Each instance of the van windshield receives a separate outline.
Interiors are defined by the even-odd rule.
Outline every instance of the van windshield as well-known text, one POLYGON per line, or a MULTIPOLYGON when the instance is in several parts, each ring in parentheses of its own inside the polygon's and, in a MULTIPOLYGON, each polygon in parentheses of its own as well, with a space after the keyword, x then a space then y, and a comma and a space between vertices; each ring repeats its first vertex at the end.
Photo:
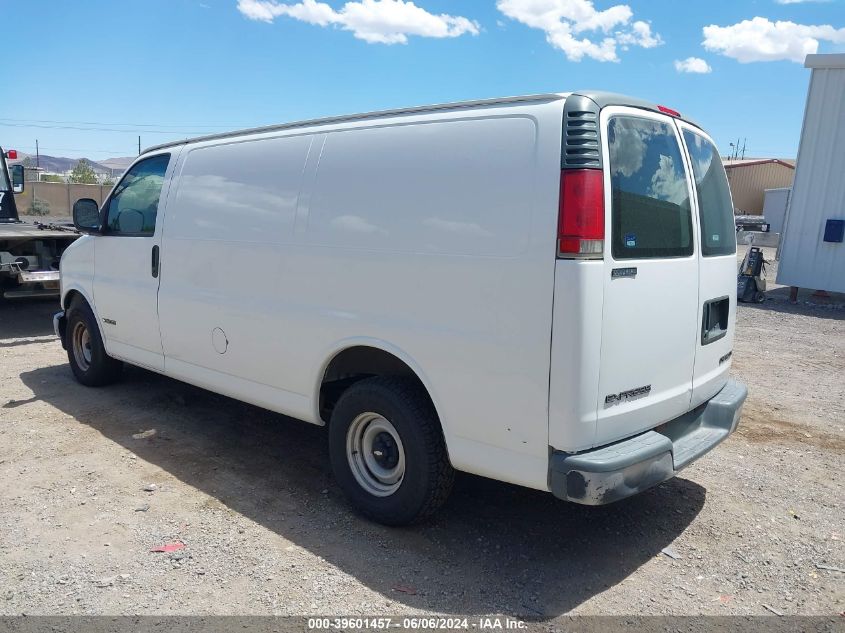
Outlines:
POLYGON ((690 155, 699 204, 699 208, 702 251, 703 256, 730 255, 736 253, 735 224, 732 203, 726 174, 717 150, 709 140, 689 130, 684 130, 683 135, 690 155))

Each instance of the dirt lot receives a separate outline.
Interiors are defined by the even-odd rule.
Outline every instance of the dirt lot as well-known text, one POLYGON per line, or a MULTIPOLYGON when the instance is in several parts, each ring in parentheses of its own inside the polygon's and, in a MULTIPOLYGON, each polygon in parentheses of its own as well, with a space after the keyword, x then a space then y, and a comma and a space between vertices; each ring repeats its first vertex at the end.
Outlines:
POLYGON ((123 383, 96 391, 75 384, 61 348, 50 332, 54 302, 6 304, 0 314, 0 614, 372 614, 443 613, 471 615, 501 613, 552 619, 565 614, 772 614, 836 614, 845 610, 845 494, 845 306, 788 305, 784 288, 762 306, 741 306, 733 372, 749 385, 750 394, 739 432, 679 477, 643 495, 609 507, 589 508, 564 504, 547 495, 470 476, 460 476, 450 502, 433 522, 410 529, 387 529, 352 515, 330 476, 323 430, 139 370, 129 370, 123 383), (188 547, 172 553, 152 553, 152 547, 179 540, 188 547))

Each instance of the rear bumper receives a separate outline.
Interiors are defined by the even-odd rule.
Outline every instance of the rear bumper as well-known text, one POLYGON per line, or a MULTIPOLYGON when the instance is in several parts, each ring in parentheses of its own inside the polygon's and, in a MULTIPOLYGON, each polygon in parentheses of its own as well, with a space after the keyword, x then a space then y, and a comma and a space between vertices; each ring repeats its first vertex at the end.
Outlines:
POLYGON ((21 284, 44 284, 53 287, 55 284, 55 289, 58 290, 58 284, 60 281, 60 270, 30 271, 26 270, 19 273, 18 279, 21 284))
POLYGON ((729 380, 725 387, 711 399, 693 410, 650 431, 610 445, 577 454, 553 452, 550 461, 550 488, 555 496, 565 500, 588 505, 603 505, 634 495, 668 479, 726 439, 737 427, 742 406, 747 396, 747 388, 738 381, 729 380))

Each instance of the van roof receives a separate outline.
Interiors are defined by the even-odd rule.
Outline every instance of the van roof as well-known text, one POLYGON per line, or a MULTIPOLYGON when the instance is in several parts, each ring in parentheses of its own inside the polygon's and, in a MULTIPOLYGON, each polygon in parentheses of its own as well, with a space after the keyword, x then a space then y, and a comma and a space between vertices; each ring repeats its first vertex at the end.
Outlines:
POLYGON ((213 140, 245 135, 256 134, 296 128, 355 121, 377 118, 464 108, 507 104, 511 103, 553 101, 566 98, 569 93, 544 93, 529 95, 498 98, 494 98, 401 108, 346 115, 342 115, 277 124, 195 137, 153 146, 144 150, 143 154, 153 151, 183 144, 213 140))
MULTIPOLYGON (((185 144, 313 126, 365 120, 369 119, 448 110, 520 103, 544 102, 565 99, 571 95, 587 97, 596 103, 599 108, 614 105, 624 105, 659 112, 658 105, 644 100, 615 93, 588 90, 569 93, 545 93, 517 96, 493 98, 383 110, 357 114, 333 116, 244 129, 189 138, 156 145, 146 148, 141 154, 185 144)), ((693 121, 685 117, 681 117, 687 122, 700 127, 693 121)))

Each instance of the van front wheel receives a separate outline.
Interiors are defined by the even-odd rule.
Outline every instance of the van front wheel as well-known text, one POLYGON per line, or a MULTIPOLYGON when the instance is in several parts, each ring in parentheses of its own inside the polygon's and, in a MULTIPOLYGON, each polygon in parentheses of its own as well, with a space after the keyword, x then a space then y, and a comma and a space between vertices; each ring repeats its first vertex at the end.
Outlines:
POLYGON ((337 482, 354 507, 367 517, 386 525, 405 525, 429 517, 444 503, 451 489, 454 473, 449 461, 439 422, 430 401, 419 385, 402 377, 375 377, 361 380, 346 390, 336 404, 330 421, 329 444, 332 468, 337 482))
POLYGON ((65 333, 68 358, 74 376, 81 384, 92 387, 101 386, 115 382, 120 376, 122 368, 122 362, 107 356, 105 349, 93 312, 85 302, 76 301, 68 311, 67 326, 65 333))

